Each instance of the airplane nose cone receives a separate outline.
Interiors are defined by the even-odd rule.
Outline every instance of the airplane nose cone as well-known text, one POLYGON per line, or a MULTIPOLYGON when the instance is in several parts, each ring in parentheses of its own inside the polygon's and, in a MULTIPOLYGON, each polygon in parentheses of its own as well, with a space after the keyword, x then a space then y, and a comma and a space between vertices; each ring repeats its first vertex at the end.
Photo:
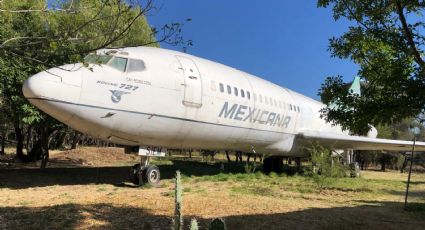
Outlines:
POLYGON ((61 82, 61 78, 56 76, 54 76, 45 72, 41 72, 29 78, 24 82, 22 90, 25 98, 30 99, 45 97, 48 97, 49 91, 53 90, 52 89, 48 89, 46 84, 53 83, 60 84, 61 82))
POLYGON ((25 81, 22 89, 24 97, 28 99, 30 103, 60 121, 63 122, 69 121, 78 110, 77 107, 79 100, 81 89, 81 82, 82 78, 80 72, 70 72, 66 71, 60 72, 57 69, 54 74, 52 70, 47 70, 32 76, 25 81))
POLYGON ((29 79, 27 79, 24 83, 22 89, 24 97, 27 98, 33 97, 34 95, 33 89, 29 88, 32 86, 29 86, 29 79))

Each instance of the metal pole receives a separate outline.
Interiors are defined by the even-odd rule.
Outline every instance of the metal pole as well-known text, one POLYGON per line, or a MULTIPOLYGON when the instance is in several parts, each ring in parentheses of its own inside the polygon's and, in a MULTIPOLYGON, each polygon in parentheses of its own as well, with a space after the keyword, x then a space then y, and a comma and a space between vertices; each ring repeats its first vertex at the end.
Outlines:
POLYGON ((407 208, 407 203, 409 188, 411 178, 411 174, 412 170, 413 160, 415 149, 416 140, 416 136, 415 135, 414 140, 412 150, 410 161, 410 167, 408 175, 408 179, 407 184, 405 198, 404 209, 406 212, 407 208))

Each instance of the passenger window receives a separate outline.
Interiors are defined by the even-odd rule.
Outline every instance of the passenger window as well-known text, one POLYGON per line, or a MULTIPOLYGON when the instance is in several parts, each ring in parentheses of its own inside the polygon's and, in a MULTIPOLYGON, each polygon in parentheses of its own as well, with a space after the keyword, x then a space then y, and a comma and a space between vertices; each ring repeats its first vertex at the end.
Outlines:
POLYGON ((274 98, 274 104, 276 108, 277 106, 277 102, 274 98))
POLYGON ((231 94, 231 88, 228 84, 227 86, 227 91, 230 96, 231 94))
POLYGON ((235 86, 234 88, 234 92, 235 96, 238 96, 238 90, 235 86))
POLYGON ((292 110, 292 104, 290 104, 290 110, 292 110))
POLYGON ((297 108, 298 112, 300 112, 300 109, 298 105, 297 108))
POLYGON ((253 93, 253 97, 254 101, 257 101, 257 97, 256 93, 253 93))
POLYGON ((269 97, 265 96, 265 104, 268 105, 268 98, 269 97))
POLYGON ((244 98, 245 97, 245 93, 244 90, 241 89, 241 97, 244 98))
POLYGON ((134 59, 129 59, 128 64, 126 71, 127 72, 140 72, 144 70, 145 70, 145 65, 143 61, 142 60, 134 59))
POLYGON ((111 62, 108 63, 108 65, 120 71, 125 72, 125 71, 127 64, 127 58, 115 57, 114 57, 111 62))
POLYGON ((219 85, 220 91, 221 92, 223 93, 224 91, 224 86, 221 82, 219 85))
POLYGON ((249 101, 250 99, 250 92, 249 91, 245 92, 247 93, 247 97, 249 101))

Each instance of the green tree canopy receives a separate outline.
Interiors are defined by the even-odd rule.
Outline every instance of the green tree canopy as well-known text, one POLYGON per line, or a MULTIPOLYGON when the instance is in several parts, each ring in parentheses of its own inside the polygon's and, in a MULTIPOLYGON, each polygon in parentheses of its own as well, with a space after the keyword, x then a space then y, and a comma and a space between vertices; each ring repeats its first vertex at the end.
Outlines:
POLYGON ((338 20, 343 18, 354 22, 342 36, 331 38, 329 48, 332 56, 344 59, 349 59, 360 66, 358 74, 365 84, 362 90, 362 95, 350 94, 341 76, 331 76, 326 79, 319 92, 323 102, 327 104, 336 104, 322 110, 322 115, 330 122, 334 124, 340 124, 344 129, 348 129, 357 134, 364 134, 369 130, 370 125, 391 124, 398 122, 407 117, 415 117, 424 110, 425 102, 425 63, 422 56, 425 43, 423 15, 425 7, 425 1, 411 0, 318 0, 318 7, 332 7, 334 19, 338 20))
POLYGON ((29 77, 45 69, 67 63, 73 63, 81 61, 86 54, 97 49, 127 46, 159 46, 159 42, 164 42, 175 44, 191 45, 191 41, 185 41, 180 34, 182 23, 174 23, 165 25, 160 29, 151 28, 148 24, 145 15, 154 8, 152 0, 60 0, 54 1, 38 0, 0 1, 0 89, 1 111, 4 111, 8 119, 13 125, 17 139, 17 154, 22 160, 23 136, 23 125, 29 125, 36 129, 45 148, 48 144, 46 138, 56 129, 63 127, 55 120, 36 109, 27 102, 21 92, 23 82, 29 77))

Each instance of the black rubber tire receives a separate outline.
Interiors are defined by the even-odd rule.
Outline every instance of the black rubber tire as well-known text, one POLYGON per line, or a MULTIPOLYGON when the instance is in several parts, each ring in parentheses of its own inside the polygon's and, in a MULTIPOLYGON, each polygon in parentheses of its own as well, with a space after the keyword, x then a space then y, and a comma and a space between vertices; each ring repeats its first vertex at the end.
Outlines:
POLYGON ((273 168, 273 157, 268 157, 263 159, 263 170, 266 174, 270 174, 268 173, 272 172, 273 168))
POLYGON ((160 172, 159 168, 155 165, 150 165, 144 170, 143 174, 143 178, 145 183, 149 183, 149 184, 154 186, 158 184, 160 181, 160 172))
POLYGON ((135 165, 131 167, 130 172, 130 182, 131 182, 136 185, 139 185, 140 168, 140 164, 135 164, 135 165))
POLYGON ((271 169, 275 172, 279 173, 283 172, 284 169, 283 158, 284 157, 276 156, 274 157, 273 158, 273 169, 271 169))

